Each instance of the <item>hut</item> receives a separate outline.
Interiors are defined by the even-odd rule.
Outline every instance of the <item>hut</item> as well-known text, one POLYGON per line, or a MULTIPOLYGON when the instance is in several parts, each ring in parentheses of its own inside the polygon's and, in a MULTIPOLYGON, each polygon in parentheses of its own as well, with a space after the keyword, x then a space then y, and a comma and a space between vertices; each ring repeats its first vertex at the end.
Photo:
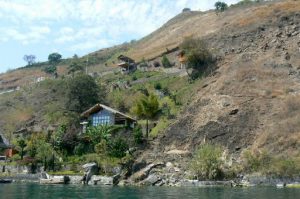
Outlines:
MULTIPOLYGON (((82 119, 85 121, 80 124, 85 125, 89 123, 93 126, 104 125, 119 125, 128 126, 132 128, 133 128, 136 122, 136 119, 121 112, 105 105, 101 104, 96 104, 96 105, 87 110, 81 114, 82 119)), ((85 130, 85 126, 84 127, 85 130)))
POLYGON ((118 58, 118 63, 117 65, 121 68, 121 72, 124 74, 129 74, 127 73, 133 72, 137 69, 136 64, 134 60, 126 56, 122 55, 121 54, 118 58))

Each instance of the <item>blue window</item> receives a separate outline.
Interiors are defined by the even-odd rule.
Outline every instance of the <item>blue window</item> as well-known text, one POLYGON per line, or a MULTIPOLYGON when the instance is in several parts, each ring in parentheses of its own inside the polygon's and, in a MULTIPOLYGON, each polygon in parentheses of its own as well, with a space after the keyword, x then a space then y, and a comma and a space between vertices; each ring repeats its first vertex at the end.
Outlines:
POLYGON ((92 117, 92 125, 95 126, 101 125, 110 124, 111 119, 110 117, 110 113, 106 111, 101 111, 97 113, 95 113, 92 117))

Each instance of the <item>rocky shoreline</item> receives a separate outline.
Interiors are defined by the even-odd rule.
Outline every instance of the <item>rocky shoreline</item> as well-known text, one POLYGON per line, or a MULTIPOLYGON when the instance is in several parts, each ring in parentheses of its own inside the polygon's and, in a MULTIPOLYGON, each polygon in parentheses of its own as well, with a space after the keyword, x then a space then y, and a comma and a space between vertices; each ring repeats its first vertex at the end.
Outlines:
MULTIPOLYGON (((67 178, 67 184, 81 184, 115 186, 113 185, 122 186, 154 186, 199 187, 224 186, 231 187, 242 186, 240 187, 249 186, 274 186, 290 184, 300 188, 300 176, 296 178, 280 178, 265 176, 259 174, 245 175, 241 175, 237 178, 228 180, 214 181, 196 180, 188 179, 189 173, 183 169, 179 165, 175 165, 170 162, 165 163, 161 162, 155 162, 157 163, 132 165, 132 168, 130 172, 123 170, 120 171, 111 176, 98 175, 98 169, 96 163, 89 163, 82 166, 85 168, 85 175, 89 178, 84 180, 84 176, 80 175, 53 175, 49 177, 56 179, 63 178, 67 178)), ((39 183, 42 175, 42 172, 34 174, 25 173, 26 169, 17 167, 19 168, 10 168, 12 172, 2 176, 0 179, 6 179, 11 180, 14 182, 28 182, 39 183)))

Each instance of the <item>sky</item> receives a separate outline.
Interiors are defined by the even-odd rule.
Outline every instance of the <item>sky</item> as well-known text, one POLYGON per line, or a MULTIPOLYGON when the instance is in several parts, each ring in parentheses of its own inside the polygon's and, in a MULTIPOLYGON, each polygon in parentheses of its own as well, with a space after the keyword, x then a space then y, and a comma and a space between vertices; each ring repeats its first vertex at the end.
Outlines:
MULTIPOLYGON (((149 34, 161 26, 170 19, 181 12, 183 8, 189 7, 193 10, 199 10, 204 11, 213 8, 216 1, 212 0, 58 0, 0 0, 0 73, 12 69, 26 65, 26 63, 23 59, 24 55, 36 55, 36 61, 46 61, 49 54, 54 52, 58 52, 65 58, 71 57, 75 54, 81 56, 94 51, 133 40, 137 40, 149 34)), ((222 0, 229 4, 238 2, 240 0, 222 0)))

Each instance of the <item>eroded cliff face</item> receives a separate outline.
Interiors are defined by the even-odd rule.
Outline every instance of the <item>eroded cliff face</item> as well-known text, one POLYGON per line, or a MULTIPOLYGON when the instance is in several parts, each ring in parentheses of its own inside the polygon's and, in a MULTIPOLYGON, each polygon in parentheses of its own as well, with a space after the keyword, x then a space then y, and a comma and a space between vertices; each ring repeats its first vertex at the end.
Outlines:
POLYGON ((226 27, 221 31, 203 38, 218 58, 218 69, 209 76, 205 78, 194 99, 178 117, 177 121, 173 124, 151 144, 148 150, 141 154, 138 160, 145 159, 149 161, 161 160, 181 163, 186 166, 192 154, 201 143, 210 142, 224 146, 232 156, 234 161, 238 161, 240 153, 246 148, 258 150, 265 149, 275 155, 299 155, 300 141, 300 89, 300 14, 296 12, 275 12, 278 13, 267 20, 260 21, 244 28, 236 27, 226 27))

